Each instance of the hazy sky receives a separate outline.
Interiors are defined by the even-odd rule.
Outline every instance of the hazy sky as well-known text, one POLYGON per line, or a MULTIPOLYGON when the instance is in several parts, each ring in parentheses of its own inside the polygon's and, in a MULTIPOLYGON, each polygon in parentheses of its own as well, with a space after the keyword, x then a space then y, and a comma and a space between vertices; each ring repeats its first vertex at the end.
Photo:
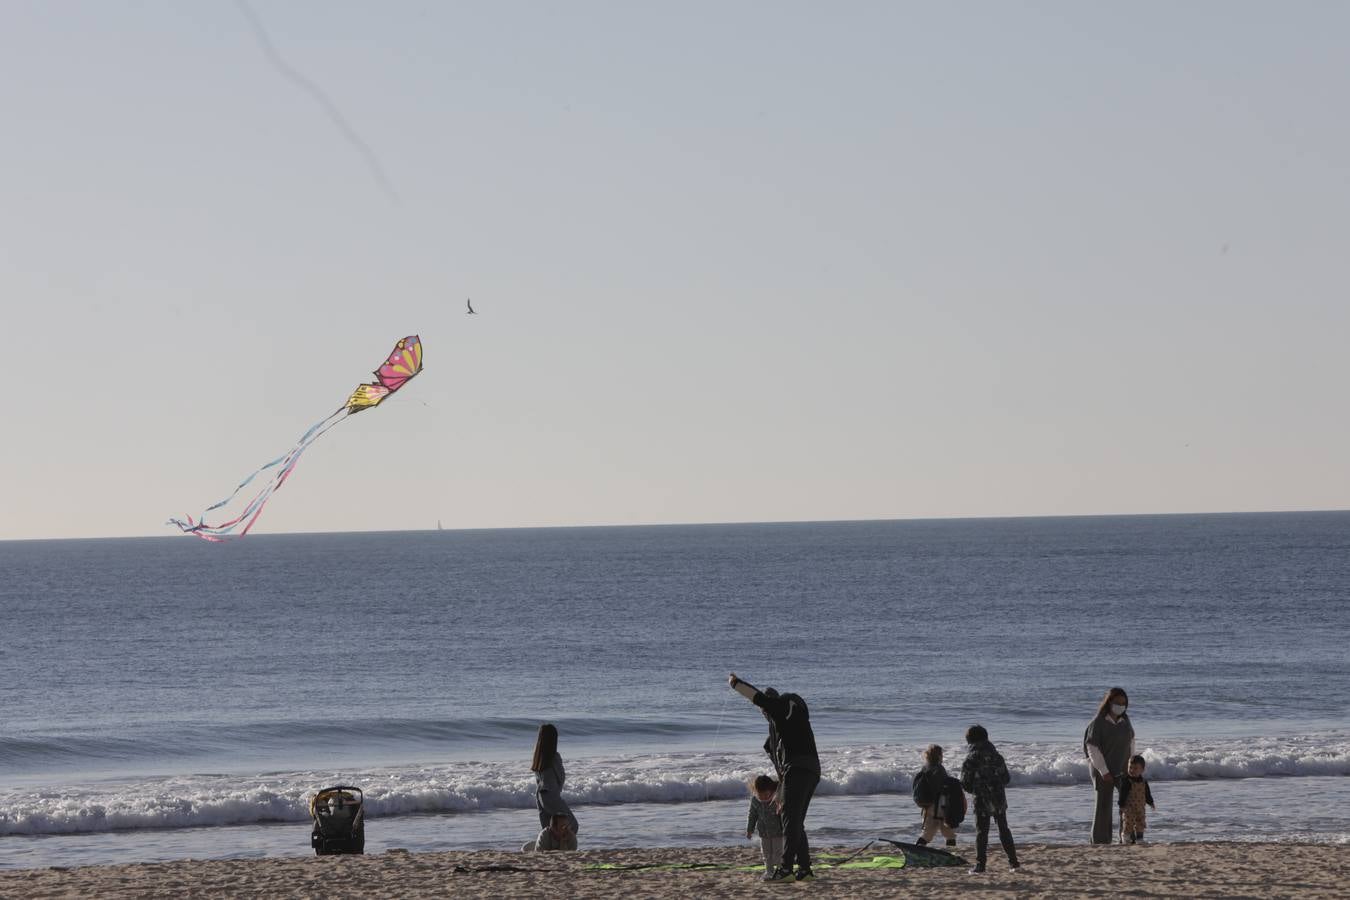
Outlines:
POLYGON ((405 333, 423 337, 427 370, 391 401, 336 428, 310 450, 255 532, 535 525, 1349 508, 1350 62, 1350 4, 1336 3, 275 2, 252 0, 280 55, 324 92, 382 167, 397 201, 322 106, 271 64, 238 3, 0 1, 0 355, 11 387, 0 433, 0 538, 173 534, 166 517, 199 512, 335 408, 405 333))

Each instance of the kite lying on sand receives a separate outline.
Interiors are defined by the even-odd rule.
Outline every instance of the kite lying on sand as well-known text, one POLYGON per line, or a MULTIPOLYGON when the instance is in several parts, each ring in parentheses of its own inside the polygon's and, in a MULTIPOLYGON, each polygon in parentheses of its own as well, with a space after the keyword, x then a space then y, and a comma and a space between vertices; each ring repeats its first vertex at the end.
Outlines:
POLYGON ((256 521, 269 498, 284 482, 294 468, 304 450, 334 425, 357 413, 376 406, 421 372, 423 355, 420 339, 417 335, 410 335, 398 341, 385 363, 374 372, 376 382, 359 384, 343 406, 310 428, 287 453, 259 468, 242 481, 228 497, 208 507, 197 522, 189 515, 184 519, 170 518, 167 523, 175 525, 185 532, 210 541, 220 541, 245 535, 256 521), (235 518, 216 524, 208 524, 205 520, 207 514, 228 504, 261 473, 275 468, 271 479, 235 518))
MULTIPOLYGON (((850 855, 815 853, 816 869, 864 870, 943 867, 967 865, 962 857, 944 850, 877 837, 850 855), (892 845, 899 851, 881 855, 874 855, 869 859, 860 859, 864 852, 880 841, 892 845)), ((583 865, 583 870, 590 872, 601 872, 652 869, 717 869, 763 872, 763 863, 748 866, 729 862, 645 863, 615 863, 593 862, 583 865)))

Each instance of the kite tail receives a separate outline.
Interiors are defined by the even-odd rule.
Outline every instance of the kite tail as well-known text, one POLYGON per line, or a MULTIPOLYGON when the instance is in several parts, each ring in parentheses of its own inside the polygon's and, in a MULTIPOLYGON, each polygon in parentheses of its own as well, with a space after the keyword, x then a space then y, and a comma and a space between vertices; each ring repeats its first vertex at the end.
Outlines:
POLYGON ((238 536, 242 537, 247 534, 260 515, 272 494, 281 487, 294 469, 302 452, 320 436, 353 413, 345 408, 341 411, 347 414, 336 419, 309 438, 307 442, 296 448, 278 473, 272 486, 257 504, 256 510, 252 514, 238 536))
POLYGON ((170 518, 167 524, 175 525, 182 531, 212 542, 219 542, 247 534, 272 495, 285 481, 305 450, 326 432, 351 414, 349 408, 344 406, 308 429, 295 445, 285 454, 260 467, 244 479, 229 496, 207 508, 196 522, 190 514, 183 519, 170 518), (228 504, 263 472, 277 467, 277 471, 235 518, 212 525, 207 523, 206 514, 228 504), (233 533, 243 524, 238 534, 233 533))

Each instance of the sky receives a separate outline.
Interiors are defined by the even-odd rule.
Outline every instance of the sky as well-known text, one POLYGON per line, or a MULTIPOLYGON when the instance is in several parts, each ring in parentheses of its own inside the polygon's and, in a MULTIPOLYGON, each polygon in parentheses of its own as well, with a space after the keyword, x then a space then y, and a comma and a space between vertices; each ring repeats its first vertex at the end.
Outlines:
POLYGON ((0 427, 0 539, 173 535, 168 516, 196 515, 338 406, 406 333, 422 336, 426 370, 390 401, 326 434, 269 504, 253 533, 747 521, 1349 509, 1350 252, 1349 4, 1302 2, 679 2, 107 2, 0 0, 0 356, 12 389, 0 427))

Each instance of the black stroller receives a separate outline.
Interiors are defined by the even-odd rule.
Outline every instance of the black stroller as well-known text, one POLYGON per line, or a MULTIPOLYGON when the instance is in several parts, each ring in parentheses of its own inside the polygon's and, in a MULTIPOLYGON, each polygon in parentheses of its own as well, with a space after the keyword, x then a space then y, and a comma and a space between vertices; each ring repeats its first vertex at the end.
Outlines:
POLYGON ((364 822, 363 793, 359 787, 340 785, 320 790, 311 801, 310 810, 313 821, 311 844, 317 855, 350 854, 364 854, 364 822))

